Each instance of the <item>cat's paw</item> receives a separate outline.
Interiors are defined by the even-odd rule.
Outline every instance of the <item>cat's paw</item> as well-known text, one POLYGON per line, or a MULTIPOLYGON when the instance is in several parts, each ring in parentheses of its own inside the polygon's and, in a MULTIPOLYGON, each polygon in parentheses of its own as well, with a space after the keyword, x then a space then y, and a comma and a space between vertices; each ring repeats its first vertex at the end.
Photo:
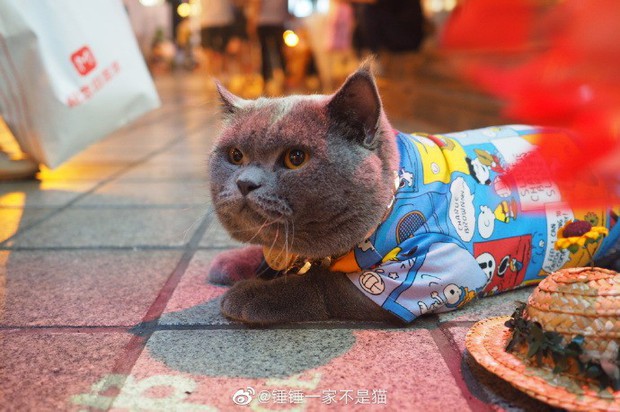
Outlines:
POLYGON ((255 279, 250 279, 236 283, 229 291, 227 291, 221 300, 221 311, 224 316, 230 319, 246 323, 261 324, 269 324, 278 322, 279 315, 272 312, 264 295, 269 292, 264 289, 267 282, 255 279))
POLYGON ((257 269, 261 263, 263 258, 262 248, 258 246, 250 246, 244 248, 225 251, 218 254, 213 260, 208 270, 208 280, 212 283, 222 285, 231 285, 241 280, 252 278, 256 276, 257 269))
POLYGON ((253 279, 245 280, 235 284, 222 298, 221 307, 222 314, 228 318, 250 324, 265 325, 278 323, 317 320, 324 320, 328 318, 323 302, 316 289, 310 282, 298 277, 283 277, 268 281, 253 279))

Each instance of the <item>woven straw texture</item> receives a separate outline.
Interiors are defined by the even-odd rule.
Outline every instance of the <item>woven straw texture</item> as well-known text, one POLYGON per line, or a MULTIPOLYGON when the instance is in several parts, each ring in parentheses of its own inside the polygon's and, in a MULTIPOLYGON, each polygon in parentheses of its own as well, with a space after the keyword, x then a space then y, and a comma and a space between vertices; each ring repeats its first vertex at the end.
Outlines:
POLYGON ((618 352, 620 339, 620 273, 600 268, 572 268, 561 270, 544 279, 528 299, 527 316, 530 320, 539 322, 545 331, 554 331, 563 335, 565 342, 569 342, 578 334, 585 336, 584 349, 588 355, 595 359, 615 360, 618 352))
POLYGON ((620 391, 612 392, 608 389, 600 391, 597 386, 582 382, 578 383, 573 377, 562 374, 554 374, 551 368, 545 366, 540 367, 511 353, 506 352, 505 348, 511 336, 511 332, 504 324, 509 317, 487 319, 476 323, 469 331, 466 337, 466 347, 475 360, 485 368, 529 395, 553 406, 578 411, 603 411, 620 412, 620 391))

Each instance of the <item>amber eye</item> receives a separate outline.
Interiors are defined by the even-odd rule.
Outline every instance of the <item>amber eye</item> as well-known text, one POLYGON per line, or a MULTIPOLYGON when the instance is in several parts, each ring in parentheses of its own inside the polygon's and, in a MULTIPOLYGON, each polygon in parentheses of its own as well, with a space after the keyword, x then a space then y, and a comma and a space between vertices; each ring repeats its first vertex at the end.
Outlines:
POLYGON ((284 155, 284 163, 287 168, 292 169, 297 169, 304 165, 309 159, 309 155, 301 149, 291 149, 286 151, 284 155))
POLYGON ((242 163, 244 157, 242 152, 237 148, 232 147, 234 148, 229 149, 228 154, 229 159, 232 164, 239 165, 242 163))

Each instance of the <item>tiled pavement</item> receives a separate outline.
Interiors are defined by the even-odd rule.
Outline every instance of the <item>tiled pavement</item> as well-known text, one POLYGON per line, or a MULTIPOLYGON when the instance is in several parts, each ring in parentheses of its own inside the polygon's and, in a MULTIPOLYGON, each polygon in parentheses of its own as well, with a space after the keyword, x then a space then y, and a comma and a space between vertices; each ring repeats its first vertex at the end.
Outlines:
MULTIPOLYGON (((456 313, 422 318, 406 329, 374 323, 340 322, 297 324, 265 329, 250 329, 222 318, 217 307, 224 288, 206 283, 206 267, 218 251, 237 246, 214 220, 209 208, 205 159, 218 127, 217 103, 206 79, 188 75, 180 77, 161 77, 157 81, 164 107, 96 144, 55 171, 43 171, 38 181, 0 184, 0 411, 88 410, 152 410, 215 411, 244 410, 232 402, 233 393, 251 387, 256 391, 250 409, 259 410, 367 410, 481 411, 490 410, 547 410, 546 406, 523 395, 482 370, 468 357, 463 344, 466 331, 477 319, 511 313, 516 300, 526 299, 529 289, 479 301, 456 313)), ((395 127, 441 130, 415 117, 415 108, 401 106, 392 117, 395 127)), ((400 106, 392 95, 408 86, 389 80, 383 83, 387 108, 400 106)))

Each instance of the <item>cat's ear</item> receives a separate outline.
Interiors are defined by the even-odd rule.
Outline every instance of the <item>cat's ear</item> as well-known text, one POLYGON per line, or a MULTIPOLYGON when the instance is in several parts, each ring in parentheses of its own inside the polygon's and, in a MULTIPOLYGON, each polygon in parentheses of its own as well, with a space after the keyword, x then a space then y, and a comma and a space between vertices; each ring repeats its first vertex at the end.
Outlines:
POLYGON ((328 104, 328 109, 331 116, 339 122, 344 122, 363 132, 363 136, 360 143, 369 148, 373 148, 376 146, 377 134, 381 115, 382 105, 373 75, 370 68, 370 64, 366 61, 357 71, 350 75, 342 86, 333 96, 328 104))
POLYGON ((215 82, 217 90, 219 94, 222 105, 223 112, 227 115, 232 115, 236 113, 242 105, 244 101, 241 97, 236 96, 225 88, 220 82, 216 80, 215 82))

